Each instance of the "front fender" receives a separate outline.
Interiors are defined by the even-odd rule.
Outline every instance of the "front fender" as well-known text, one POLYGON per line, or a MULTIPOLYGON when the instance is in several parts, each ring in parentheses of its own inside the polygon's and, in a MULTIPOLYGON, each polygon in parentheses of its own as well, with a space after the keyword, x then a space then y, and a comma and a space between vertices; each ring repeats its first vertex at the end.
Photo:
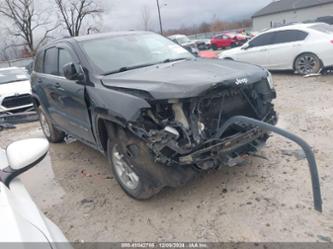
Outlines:
POLYGON ((95 88, 87 87, 87 92, 91 105, 91 109, 96 113, 102 114, 102 116, 111 117, 113 119, 122 120, 126 122, 131 122, 135 121, 139 116, 142 109, 151 108, 150 104, 145 100, 136 96, 118 91, 110 89, 100 88, 95 88))

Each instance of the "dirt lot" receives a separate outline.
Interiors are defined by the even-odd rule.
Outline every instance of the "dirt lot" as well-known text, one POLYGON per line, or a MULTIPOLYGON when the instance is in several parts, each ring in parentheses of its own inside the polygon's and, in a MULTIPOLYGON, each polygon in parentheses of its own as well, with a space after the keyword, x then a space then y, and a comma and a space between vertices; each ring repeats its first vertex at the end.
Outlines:
MULTIPOLYGON (((305 79, 299 76, 274 74, 278 98, 275 102, 280 116, 279 126, 299 134, 312 145, 316 153, 321 179, 324 207, 324 212, 320 214, 313 210, 311 187, 307 163, 297 146, 277 136, 273 136, 267 145, 259 154, 268 159, 252 158, 245 167, 228 168, 206 174, 180 189, 167 189, 150 201, 140 202, 132 200, 124 194, 107 168, 107 161, 99 153, 80 143, 51 145, 49 156, 41 165, 26 173, 22 178, 34 199, 44 213, 56 223, 71 241, 203 241, 255 241, 262 242, 277 241, 282 242, 329 241, 333 240, 333 92, 333 76, 305 79)), ((0 146, 3 147, 11 141, 23 138, 41 136, 41 130, 38 123, 18 126, 15 130, 0 132, 0 146)))

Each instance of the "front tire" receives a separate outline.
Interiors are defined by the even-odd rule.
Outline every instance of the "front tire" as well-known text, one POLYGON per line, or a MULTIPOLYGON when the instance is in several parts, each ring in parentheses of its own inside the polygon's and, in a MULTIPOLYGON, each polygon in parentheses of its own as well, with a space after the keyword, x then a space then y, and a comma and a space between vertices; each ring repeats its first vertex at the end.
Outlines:
POLYGON ((149 153, 145 145, 139 143, 137 139, 132 139, 128 133, 119 127, 117 136, 112 138, 112 140, 108 139, 107 149, 107 153, 113 174, 115 178, 125 193, 131 197, 138 200, 144 200, 149 199, 160 191, 164 187, 146 171, 143 169, 151 167, 155 167, 157 165, 149 165, 154 161, 145 160, 146 156, 142 154, 146 154, 149 153))
POLYGON ((321 61, 318 57, 317 55, 310 53, 306 53, 299 55, 296 59, 294 65, 294 70, 296 74, 306 75, 308 74, 319 73, 322 67, 322 65, 321 61))
POLYGON ((59 143, 64 141, 65 133, 56 129, 49 118, 44 110, 40 105, 37 109, 39 115, 39 119, 41 127, 45 137, 47 138, 49 142, 54 143, 59 143))

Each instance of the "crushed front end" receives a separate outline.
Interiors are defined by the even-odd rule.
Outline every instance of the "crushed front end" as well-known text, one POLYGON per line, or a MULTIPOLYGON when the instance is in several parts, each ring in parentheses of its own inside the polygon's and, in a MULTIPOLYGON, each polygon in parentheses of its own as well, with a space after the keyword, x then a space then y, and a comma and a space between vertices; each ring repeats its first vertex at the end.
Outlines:
POLYGON ((151 103, 152 108, 143 110, 142 114, 136 123, 130 123, 128 128, 135 134, 145 140, 155 155, 155 161, 168 165, 193 165, 204 170, 215 168, 225 165, 233 166, 241 156, 255 152, 265 143, 269 136, 265 131, 244 124, 234 125, 220 135, 221 126, 231 117, 240 115, 249 117, 275 125, 277 121, 277 117, 273 107, 272 100, 277 96, 269 78, 250 83, 245 80, 234 80, 218 84, 196 97, 183 99, 172 99, 155 101, 151 103))

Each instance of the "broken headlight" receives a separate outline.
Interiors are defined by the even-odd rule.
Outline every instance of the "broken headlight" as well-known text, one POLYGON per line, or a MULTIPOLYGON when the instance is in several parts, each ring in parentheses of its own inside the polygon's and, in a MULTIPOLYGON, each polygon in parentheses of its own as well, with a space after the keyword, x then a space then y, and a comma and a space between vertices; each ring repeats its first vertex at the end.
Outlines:
POLYGON ((268 83, 270 88, 273 89, 274 89, 274 84, 273 80, 272 75, 269 71, 268 73, 267 81, 268 83))

